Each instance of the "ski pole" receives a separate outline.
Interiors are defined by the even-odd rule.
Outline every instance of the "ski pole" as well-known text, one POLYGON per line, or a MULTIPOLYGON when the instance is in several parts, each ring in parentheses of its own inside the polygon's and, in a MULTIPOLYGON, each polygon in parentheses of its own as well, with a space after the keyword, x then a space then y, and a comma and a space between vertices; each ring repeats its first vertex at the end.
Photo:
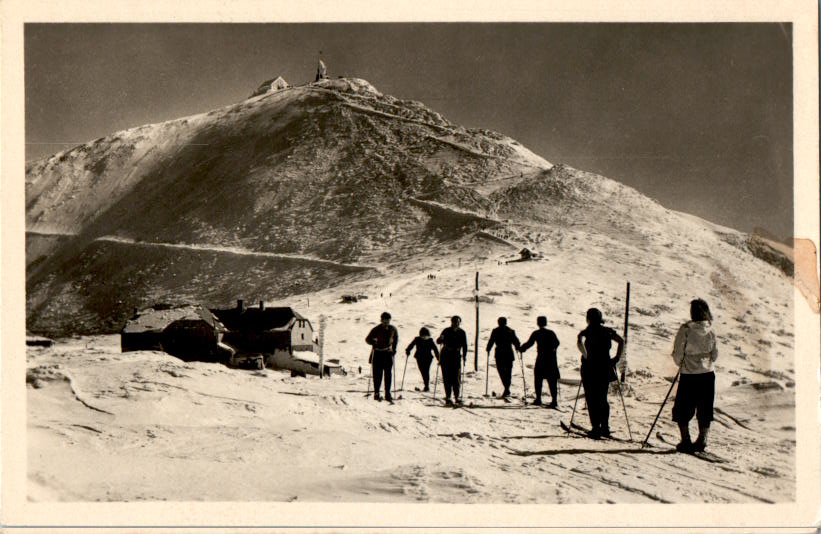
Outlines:
POLYGON ((393 395, 395 398, 397 391, 396 386, 396 382, 395 361, 395 352, 392 356, 392 366, 391 370, 393 382, 393 395))
POLYGON ((463 396, 464 390, 464 371, 466 364, 466 358, 463 358, 463 363, 461 368, 459 386, 459 396, 458 400, 461 401, 463 396))
POLYGON ((632 443, 633 439, 632 434, 629 423, 629 419, 627 414, 626 407, 622 390, 620 382, 617 375, 616 380, 617 386, 624 412, 630 440, 632 443))
POLYGON ((434 389, 433 391, 432 398, 435 402, 436 396, 436 391, 438 383, 438 379, 439 369, 441 363, 440 359, 437 359, 437 365, 435 375, 434 389))
POLYGON ((485 397, 488 397, 488 391, 489 371, 489 361, 490 351, 487 352, 486 369, 486 384, 485 397))
POLYGON ((645 439, 642 443, 642 448, 646 446, 650 436, 667 401, 681 373, 680 367, 679 371, 676 375, 670 387, 652 424, 645 439))
POLYGON ((373 377, 373 358, 374 350, 372 347, 371 352, 369 358, 369 363, 371 366, 371 373, 369 377, 368 387, 366 395, 367 398, 370 394, 371 388, 371 384, 373 377))
POLYGON ((582 381, 580 376, 579 383, 579 385, 574 403, 570 421, 567 432, 569 432, 572 427, 575 413, 582 385, 582 381))
POLYGON ((403 375, 400 387, 400 391, 404 391, 404 385, 405 373, 406 373, 409 354, 406 354, 406 359, 403 371, 403 375))
POLYGON ((523 402, 525 406, 527 403, 526 385, 525 378, 525 373, 522 353, 519 351, 517 351, 518 353, 521 365, 522 374, 523 388, 523 402))

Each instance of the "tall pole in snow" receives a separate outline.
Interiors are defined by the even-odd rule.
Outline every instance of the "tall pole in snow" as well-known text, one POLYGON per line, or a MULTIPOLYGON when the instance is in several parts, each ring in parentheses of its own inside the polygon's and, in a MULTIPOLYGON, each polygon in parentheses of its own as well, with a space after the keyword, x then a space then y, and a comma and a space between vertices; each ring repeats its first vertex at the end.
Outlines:
POLYGON ((474 371, 478 371, 478 350, 479 328, 479 273, 477 270, 475 277, 475 330, 474 353, 474 371))
POLYGON ((626 352, 628 328, 629 300, 630 283, 627 281, 627 288, 624 334, 624 343, 622 348, 621 359, 619 365, 621 368, 621 379, 617 377, 616 382, 619 394, 623 407, 630 440, 632 443, 632 432, 630 426, 623 394, 621 386, 625 379, 626 369, 626 352))
POLYGON ((622 360, 619 365, 621 373, 620 380, 623 384, 625 382, 627 366, 627 351, 628 329, 629 308, 630 298, 630 283, 629 280, 626 284, 626 299, 625 308, 624 331, 624 347, 622 353, 622 360))
POLYGON ((319 363, 320 379, 322 379, 324 374, 324 339, 326 322, 326 318, 324 315, 320 315, 319 324, 318 340, 319 350, 319 363))

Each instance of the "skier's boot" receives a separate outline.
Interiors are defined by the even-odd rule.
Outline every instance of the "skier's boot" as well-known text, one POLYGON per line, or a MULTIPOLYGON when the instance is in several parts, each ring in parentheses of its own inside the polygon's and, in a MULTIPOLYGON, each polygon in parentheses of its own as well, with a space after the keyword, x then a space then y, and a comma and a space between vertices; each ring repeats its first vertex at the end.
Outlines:
POLYGON ((683 453, 689 453, 693 452, 693 446, 690 435, 689 430, 688 423, 679 422, 679 428, 681 435, 681 439, 680 443, 676 445, 676 450, 683 453))
POLYGON ((699 434, 696 440, 693 445, 693 450, 696 452, 701 452, 705 450, 707 444, 707 440, 710 428, 709 425, 705 426, 699 425, 699 434))
POLYGON ((532 402, 532 405, 540 406, 542 403, 541 399, 542 398, 538 397, 532 402))

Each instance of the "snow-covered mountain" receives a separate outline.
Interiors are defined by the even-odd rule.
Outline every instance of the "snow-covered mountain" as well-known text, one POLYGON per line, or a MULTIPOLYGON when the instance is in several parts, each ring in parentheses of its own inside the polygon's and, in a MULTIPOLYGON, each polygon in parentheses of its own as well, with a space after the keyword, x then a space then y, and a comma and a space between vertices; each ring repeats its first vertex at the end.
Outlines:
MULTIPOLYGON (((791 264, 783 252, 759 239, 667 208, 619 182, 543 159, 503 134, 457 126, 421 104, 384 95, 362 79, 335 79, 289 88, 276 83, 246 101, 201 115, 125 130, 33 163, 27 169, 27 322, 30 330, 49 334, 117 332, 133 308, 161 302, 227 306, 238 298, 294 304, 311 321, 326 317, 325 352, 353 373, 330 381, 296 379, 266 370, 258 375, 213 364, 180 362, 156 353, 119 354, 116 336, 66 340, 51 349, 29 349, 29 498, 36 500, 294 500, 575 503, 584 502, 783 502, 795 499, 794 340, 791 264), (624 319, 624 287, 631 283, 626 406, 634 434, 642 440, 676 371, 669 356, 675 329, 687 319, 690 298, 705 297, 714 312, 719 348, 714 449, 732 461, 717 467, 661 449, 635 450, 635 445, 580 442, 558 430, 558 418, 568 419, 579 376, 575 340, 588 306, 600 307, 607 323, 621 330, 624 319), (365 334, 384 309, 392 312, 402 347, 424 326, 440 331, 453 313, 464 317, 471 353, 478 348, 479 370, 465 373, 467 410, 444 411, 411 387, 420 383, 413 361, 408 364, 405 400, 390 408, 363 397, 368 381, 365 334), (485 344, 497 316, 505 316, 523 339, 543 314, 560 339, 561 413, 535 408, 510 410, 485 397, 485 344), (476 333, 473 298, 475 272, 480 272, 481 323, 476 333), (524 246, 538 253, 536 260, 510 263, 524 246), (343 293, 369 296, 353 304, 339 302, 343 293), (151 469, 169 470, 175 477, 143 477, 151 469)), ((611 426, 618 437, 629 435, 616 398, 611 398, 611 426)), ((676 439, 667 408, 658 425, 669 439, 676 439)), ((524 358, 526 385, 532 393, 532 350, 524 358)), ((491 358, 490 389, 500 391, 491 358)), ((587 417, 580 401, 578 421, 587 417)))
POLYGON ((527 246, 554 256, 572 246, 611 247, 614 254, 629 254, 634 268, 646 265, 655 257, 674 257, 691 266, 697 248, 716 251, 710 262, 722 262, 729 253, 747 256, 745 235, 697 222, 668 210, 634 190, 609 179, 561 165, 554 166, 503 134, 457 126, 422 104, 381 94, 368 82, 358 79, 325 80, 297 87, 271 86, 265 93, 208 113, 122 131, 29 164, 26 175, 28 329, 48 333, 116 331, 132 308, 160 301, 223 305, 238 297, 280 299, 381 272, 392 263, 447 256, 464 247, 499 249, 527 246))

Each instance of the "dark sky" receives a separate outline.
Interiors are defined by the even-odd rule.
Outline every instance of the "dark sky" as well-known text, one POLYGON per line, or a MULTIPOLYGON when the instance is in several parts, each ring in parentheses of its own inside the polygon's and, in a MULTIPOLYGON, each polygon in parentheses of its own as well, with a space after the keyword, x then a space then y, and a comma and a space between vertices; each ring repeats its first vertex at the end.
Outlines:
POLYGON ((457 124, 495 130, 513 137, 548 160, 596 172, 632 186, 669 207, 746 231, 762 226, 781 239, 792 235, 793 208, 792 117, 792 37, 790 24, 494 24, 26 24, 25 39, 27 159, 38 158, 121 129, 207 111, 244 99, 263 81, 281 74, 291 85, 312 81, 320 49, 330 74, 364 78, 385 94, 419 100, 457 124))

